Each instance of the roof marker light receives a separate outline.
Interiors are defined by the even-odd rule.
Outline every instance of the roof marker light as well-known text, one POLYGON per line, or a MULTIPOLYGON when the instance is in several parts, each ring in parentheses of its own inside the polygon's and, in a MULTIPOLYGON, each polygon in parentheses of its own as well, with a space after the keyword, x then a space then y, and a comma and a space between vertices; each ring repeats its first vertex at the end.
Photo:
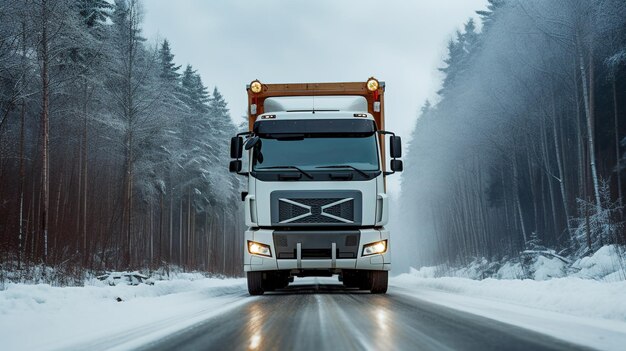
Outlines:
POLYGON ((260 81, 259 80, 255 80, 250 83, 250 89, 253 93, 257 94, 261 92, 262 90, 262 85, 260 81))
POLYGON ((367 80, 366 85, 367 89, 371 92, 377 91, 379 88, 379 82, 376 78, 372 77, 371 77, 367 80))
POLYGON ((367 114, 361 113, 356 113, 352 116, 357 117, 361 117, 366 118, 367 116, 367 114))

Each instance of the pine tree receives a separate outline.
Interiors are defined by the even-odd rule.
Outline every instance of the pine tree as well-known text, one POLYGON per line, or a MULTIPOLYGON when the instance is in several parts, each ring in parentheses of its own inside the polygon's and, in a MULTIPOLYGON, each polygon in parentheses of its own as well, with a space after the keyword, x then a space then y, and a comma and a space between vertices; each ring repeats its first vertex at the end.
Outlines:
POLYGON ((171 52, 170 46, 168 41, 169 40, 165 39, 162 44, 159 50, 159 56, 161 67, 160 77, 165 80, 171 82, 177 82, 180 77, 180 73, 177 72, 181 67, 180 65, 176 66, 174 62, 174 56, 171 52))
POLYGON ((424 103, 423 105, 420 109, 420 117, 428 114, 432 108, 433 107, 430 101, 430 100, 427 99, 424 103))
POLYGON ((100 22, 100 24, 105 23, 110 19, 110 14, 114 8, 113 4, 106 0, 76 0, 77 4, 75 5, 78 7, 80 16, 84 19, 85 24, 89 27, 93 27, 100 22))
POLYGON ((159 97, 154 78, 158 77, 158 73, 153 75, 151 71, 156 67, 155 54, 148 52, 142 44, 145 40, 141 35, 139 5, 137 0, 117 1, 113 16, 113 31, 110 44, 114 55, 110 63, 107 86, 113 97, 114 125, 121 131, 124 160, 124 169, 123 204, 124 213, 122 222, 125 235, 125 246, 124 265, 129 266, 135 265, 133 243, 135 210, 138 202, 135 197, 138 183, 141 189, 151 189, 150 182, 141 182, 141 175, 150 174, 154 166, 150 161, 149 152, 156 141, 155 134, 162 130, 164 116, 155 114, 153 109, 158 106, 155 102, 159 97))
POLYGON ((92 122, 99 119, 102 109, 94 106, 100 106, 101 98, 105 90, 103 73, 106 66, 106 62, 110 60, 110 52, 101 50, 106 40, 108 25, 114 6, 105 0, 78 0, 73 9, 78 11, 80 39, 72 49, 73 61, 70 66, 75 70, 76 77, 72 93, 76 95, 74 110, 79 118, 76 122, 80 127, 78 147, 79 151, 78 164, 78 195, 77 199, 79 203, 76 221, 80 234, 80 251, 84 265, 89 264, 88 245, 93 238, 88 238, 87 226, 88 220, 89 174, 91 170, 89 159, 91 155, 90 147, 93 143, 90 136, 90 131, 92 122))
POLYGON ((479 35, 476 31, 474 20, 470 18, 464 26, 464 32, 457 31, 456 36, 456 40, 449 41, 448 46, 448 56, 444 61, 447 66, 439 69, 439 71, 443 72, 445 75, 442 88, 437 94, 445 95, 446 91, 455 85, 457 80, 470 65, 470 59, 475 52, 478 44, 479 35))
POLYGON ((471 55, 475 52, 477 44, 479 40, 479 34, 476 30, 476 26, 474 21, 471 17, 464 26, 463 41, 462 39, 463 44, 463 48, 465 52, 466 57, 471 55))
POLYGON ((457 40, 450 40, 447 47, 448 53, 448 57, 444 61, 447 67, 439 68, 439 71, 443 72, 445 76, 442 85, 442 89, 438 91, 438 95, 444 95, 447 90, 454 85, 454 83, 459 73, 460 68, 460 64, 462 61, 463 52, 462 35, 460 32, 457 32, 457 40))
POLYGON ((187 65, 182 77, 182 86, 185 92, 189 106, 195 111, 204 113, 208 111, 208 104, 210 99, 208 89, 204 85, 200 77, 191 65, 187 65))
POLYGON ((219 91, 217 87, 215 87, 212 94, 209 104, 209 113, 212 119, 216 122, 215 126, 222 130, 223 130, 232 125, 232 123, 230 119, 229 110, 226 102, 222 95, 219 91))
POLYGON ((507 0, 488 0, 487 10, 475 11, 480 16, 483 27, 482 31, 485 33, 490 30, 493 24, 497 19, 497 15, 499 14, 501 9, 505 6, 507 0))

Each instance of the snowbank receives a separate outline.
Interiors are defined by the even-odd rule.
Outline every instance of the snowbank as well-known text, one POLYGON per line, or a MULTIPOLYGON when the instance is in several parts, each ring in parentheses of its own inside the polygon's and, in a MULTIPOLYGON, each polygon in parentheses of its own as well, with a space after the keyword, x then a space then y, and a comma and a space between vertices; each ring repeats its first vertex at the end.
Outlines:
POLYGON ((445 266, 423 267, 418 270, 412 270, 412 275, 426 278, 439 277, 453 277, 475 279, 495 278, 500 279, 523 279, 546 280, 555 278, 572 277, 599 280, 607 282, 626 281, 626 257, 620 248, 615 245, 608 245, 601 248, 592 255, 572 262, 567 258, 559 256, 552 250, 545 249, 541 250, 526 250, 517 258, 491 262, 484 258, 475 259, 467 265, 462 267, 449 267, 445 266))
POLYGON ((626 321, 626 281, 605 282, 574 277, 557 278, 541 281, 527 279, 523 280, 502 280, 489 278, 482 280, 476 280, 454 277, 428 278, 424 276, 433 269, 425 270, 413 270, 409 273, 392 278, 392 285, 413 290, 426 288, 439 290, 461 295, 512 303, 545 310, 581 316, 626 321))
POLYGON ((626 265, 625 258, 619 254, 619 248, 614 245, 609 245, 601 248, 593 255, 578 260, 571 266, 574 268, 580 270, 574 275, 578 277, 592 279, 601 279, 605 281, 621 281, 626 280, 625 263, 626 265))
POLYGON ((112 286, 96 280, 90 281, 86 287, 54 287, 47 285, 8 284, 5 291, 0 291, 0 335, 3 350, 41 350, 67 348, 84 349, 107 349, 117 345, 122 340, 131 341, 149 337, 155 338, 163 334, 159 330, 175 326, 184 327, 186 320, 192 317, 206 318, 234 305, 246 295, 244 279, 215 279, 192 275, 168 281, 156 281, 154 285, 141 284, 137 286, 122 285, 112 286), (34 330, 37 336, 33 337, 34 330))

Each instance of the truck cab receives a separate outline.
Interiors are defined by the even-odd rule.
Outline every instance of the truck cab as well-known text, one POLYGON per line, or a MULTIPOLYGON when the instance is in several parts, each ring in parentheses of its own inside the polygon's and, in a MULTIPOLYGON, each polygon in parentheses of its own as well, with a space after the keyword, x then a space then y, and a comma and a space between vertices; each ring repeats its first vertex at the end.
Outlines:
POLYGON ((388 272, 391 267, 391 237, 386 227, 389 209, 384 178, 402 169, 400 137, 381 129, 384 124, 384 84, 371 77, 367 82, 346 83, 264 84, 256 80, 247 86, 249 102, 249 130, 232 138, 230 171, 247 176, 247 190, 242 193, 247 228, 245 232, 244 265, 250 295, 256 295, 285 287, 296 277, 338 275, 345 286, 368 290, 374 293, 384 293, 387 289, 388 272), (390 168, 386 169, 385 138, 389 134, 390 168), (244 151, 247 155, 245 166, 242 161, 244 151))

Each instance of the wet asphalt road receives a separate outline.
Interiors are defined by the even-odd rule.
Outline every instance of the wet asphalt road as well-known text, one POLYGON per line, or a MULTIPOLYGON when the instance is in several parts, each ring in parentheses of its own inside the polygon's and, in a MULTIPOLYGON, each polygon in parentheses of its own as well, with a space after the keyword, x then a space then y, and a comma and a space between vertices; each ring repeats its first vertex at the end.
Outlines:
POLYGON ((574 345, 531 331, 479 316, 433 304, 422 300, 390 291, 387 295, 372 295, 366 292, 345 289, 340 285, 309 284, 292 287, 258 297, 249 297, 250 302, 231 310, 227 313, 210 319, 145 346, 144 350, 526 350, 583 350, 583 347, 574 345))

